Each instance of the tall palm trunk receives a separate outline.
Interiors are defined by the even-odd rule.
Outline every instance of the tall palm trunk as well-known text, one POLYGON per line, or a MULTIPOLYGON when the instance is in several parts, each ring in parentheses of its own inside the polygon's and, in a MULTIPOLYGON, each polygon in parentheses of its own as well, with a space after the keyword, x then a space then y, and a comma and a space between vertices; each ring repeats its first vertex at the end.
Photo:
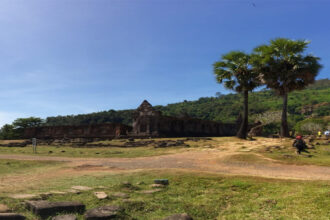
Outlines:
POLYGON ((243 94, 244 96, 244 106, 243 119, 239 130, 236 136, 239 138, 246 139, 247 135, 248 125, 248 90, 244 90, 243 94))
POLYGON ((281 124, 281 128, 280 133, 281 137, 287 137, 291 136, 289 134, 289 132, 287 120, 287 109, 288 95, 286 92, 283 96, 283 102, 282 111, 281 124))

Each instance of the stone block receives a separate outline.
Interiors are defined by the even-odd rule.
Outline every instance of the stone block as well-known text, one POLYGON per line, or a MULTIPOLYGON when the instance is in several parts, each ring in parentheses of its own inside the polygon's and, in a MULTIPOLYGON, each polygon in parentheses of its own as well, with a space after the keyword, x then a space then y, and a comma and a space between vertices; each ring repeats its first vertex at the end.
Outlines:
POLYGON ((39 195, 33 194, 12 194, 14 195, 10 195, 9 198, 18 199, 34 199, 39 197, 39 195))
POLYGON ((166 185, 160 184, 151 184, 151 186, 150 184, 151 188, 162 188, 166 187, 166 185))
POLYGON ((124 213, 124 209, 118 206, 112 205, 111 206, 107 206, 99 207, 94 209, 88 210, 84 217, 85 219, 86 220, 103 220, 116 219, 120 219, 123 217, 124 213))
POLYGON ((53 220, 77 220, 77 217, 74 215, 58 215, 60 216, 56 216, 51 219, 53 220))
POLYGON ((108 195, 104 192, 94 192, 94 195, 99 199, 104 199, 108 198, 108 195))
POLYGON ((72 186, 71 189, 83 191, 87 191, 92 190, 92 188, 87 186, 72 186))
POLYGON ((15 213, 0 213, 0 220, 24 220, 26 219, 25 216, 15 213))
POLYGON ((154 183, 157 184, 165 185, 169 185, 169 180, 167 179, 158 179, 154 180, 154 183))
POLYGON ((56 214, 65 212, 66 213, 83 213, 85 210, 85 205, 80 202, 66 202, 68 201, 62 202, 51 202, 43 200, 38 200, 40 201, 27 201, 26 204, 27 208, 35 214, 43 218, 46 218, 50 216, 56 215, 56 214))

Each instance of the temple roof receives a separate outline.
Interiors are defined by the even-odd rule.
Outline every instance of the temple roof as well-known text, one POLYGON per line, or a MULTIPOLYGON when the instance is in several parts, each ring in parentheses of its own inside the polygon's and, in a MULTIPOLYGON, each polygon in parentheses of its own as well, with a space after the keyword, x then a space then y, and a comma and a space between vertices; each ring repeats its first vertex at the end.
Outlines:
POLYGON ((145 99, 137 109, 138 111, 145 110, 154 111, 154 110, 151 104, 146 100, 145 99))

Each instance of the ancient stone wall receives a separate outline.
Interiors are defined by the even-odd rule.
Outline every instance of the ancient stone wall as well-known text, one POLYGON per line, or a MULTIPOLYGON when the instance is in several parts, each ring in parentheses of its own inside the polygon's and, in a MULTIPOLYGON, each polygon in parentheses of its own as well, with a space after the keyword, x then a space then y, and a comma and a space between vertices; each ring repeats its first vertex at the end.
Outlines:
POLYGON ((163 116, 161 112, 155 110, 150 103, 145 100, 133 114, 133 127, 128 126, 116 123, 75 126, 53 126, 29 128, 25 130, 25 138, 51 139, 94 138, 112 138, 128 136, 135 137, 186 137, 193 136, 197 137, 208 136, 232 136, 236 134, 237 128, 236 124, 229 124, 192 118, 188 116, 178 118, 176 117, 163 116))
POLYGON ((108 123, 106 124, 95 124, 91 125, 71 126, 48 126, 42 127, 26 128, 24 134, 25 138, 51 139, 75 138, 114 138, 116 137, 125 136, 133 129, 129 126, 124 125, 115 123, 108 123))

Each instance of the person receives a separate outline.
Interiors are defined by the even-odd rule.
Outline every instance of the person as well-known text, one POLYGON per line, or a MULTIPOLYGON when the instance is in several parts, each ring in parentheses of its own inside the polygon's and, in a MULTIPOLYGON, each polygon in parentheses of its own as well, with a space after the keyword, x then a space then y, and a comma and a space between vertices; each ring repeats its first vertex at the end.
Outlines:
POLYGON ((301 154, 302 151, 306 151, 304 150, 308 147, 307 146, 301 135, 297 135, 295 141, 293 143, 293 147, 294 147, 297 149, 297 153, 300 154, 301 154))
POLYGON ((328 138, 330 137, 330 131, 328 130, 327 129, 324 133, 325 137, 328 138))
POLYGON ((318 131, 318 137, 321 137, 322 133, 321 131, 318 131))

